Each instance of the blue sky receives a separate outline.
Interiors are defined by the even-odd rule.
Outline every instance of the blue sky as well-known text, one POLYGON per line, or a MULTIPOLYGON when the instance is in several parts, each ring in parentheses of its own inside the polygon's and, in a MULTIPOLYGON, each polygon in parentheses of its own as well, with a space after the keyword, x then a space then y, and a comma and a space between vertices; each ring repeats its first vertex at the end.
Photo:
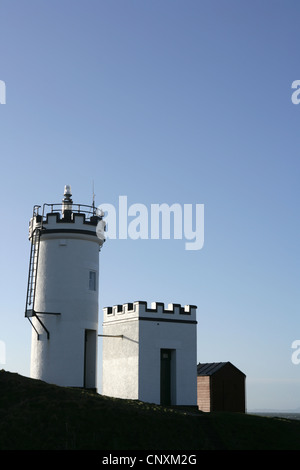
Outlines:
POLYGON ((198 305, 198 362, 230 361, 247 375, 247 409, 291 409, 300 407, 300 366, 292 363, 292 342, 300 338, 299 319, 299 179, 300 107, 291 103, 292 81, 300 79, 298 54, 300 5, 298 1, 190 0, 51 0, 0 0, 0 79, 6 83, 6 105, 0 105, 0 137, 2 219, 1 248, 1 299, 0 338, 6 349, 4 368, 28 376, 30 372, 30 348, 31 328, 24 315, 29 256, 28 225, 33 205, 61 201, 64 185, 71 184, 74 202, 91 204, 93 181, 97 203, 111 203, 117 207, 119 196, 126 195, 129 204, 205 204, 205 243, 200 251, 186 251, 182 240, 109 240, 101 252, 100 308, 139 300, 198 305))

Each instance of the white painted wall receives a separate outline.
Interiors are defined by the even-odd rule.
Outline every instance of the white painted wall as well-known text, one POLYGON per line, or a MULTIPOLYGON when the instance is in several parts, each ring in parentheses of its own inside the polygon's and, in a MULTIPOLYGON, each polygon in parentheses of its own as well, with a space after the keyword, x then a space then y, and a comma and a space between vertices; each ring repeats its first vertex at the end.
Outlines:
MULTIPOLYGON (((50 333, 50 340, 36 318, 31 318, 39 333, 38 337, 33 328, 32 332, 31 367, 31 377, 63 386, 71 386, 80 387, 84 386, 84 368, 85 330, 95 330, 95 362, 97 351, 98 315, 99 244, 103 243, 95 235, 96 226, 84 224, 82 217, 75 217, 75 223, 57 223, 55 216, 50 216, 45 232, 41 237, 37 281, 35 308, 36 312, 56 312, 62 314, 58 316, 44 314, 38 315, 50 333), (90 291, 89 286, 89 270, 96 271, 96 291, 90 291), (47 233, 47 229, 59 229, 60 233, 47 233), (69 229, 76 230, 72 233, 64 233, 63 229, 69 229), (90 231, 92 235, 80 233, 80 230, 90 231)), ((96 388, 97 379, 95 371, 94 388, 96 388)), ((93 382, 90 375, 89 385, 93 382)))
POLYGON ((175 361, 176 365, 175 379, 175 383, 172 396, 173 404, 180 405, 196 405, 197 396, 196 392, 197 370, 196 345, 196 330, 195 325, 181 323, 140 321, 140 336, 139 389, 139 398, 143 401, 156 403, 160 403, 160 349, 167 349, 175 350, 176 357, 175 361))
POLYGON ((112 336, 103 338, 103 394, 110 396, 122 398, 137 399, 147 402, 160 404, 160 349, 174 349, 175 360, 174 383, 172 387, 172 405, 196 405, 197 401, 196 312, 196 307, 186 307, 186 312, 183 314, 180 306, 169 305, 169 311, 165 311, 162 304, 152 304, 152 309, 148 311, 146 302, 134 302, 132 310, 128 310, 128 304, 123 305, 120 312, 116 306, 112 307, 112 313, 109 308, 103 309, 103 334, 112 336), (113 337, 113 335, 124 335, 123 339, 113 337))
POLYGON ((108 321, 103 327, 103 335, 108 335, 103 337, 103 355, 102 388, 102 394, 119 398, 139 399, 138 381, 139 365, 139 334, 138 330, 139 324, 137 316, 134 320, 123 321, 116 313, 117 321, 108 321), (117 337, 117 335, 123 335, 123 338, 117 337))

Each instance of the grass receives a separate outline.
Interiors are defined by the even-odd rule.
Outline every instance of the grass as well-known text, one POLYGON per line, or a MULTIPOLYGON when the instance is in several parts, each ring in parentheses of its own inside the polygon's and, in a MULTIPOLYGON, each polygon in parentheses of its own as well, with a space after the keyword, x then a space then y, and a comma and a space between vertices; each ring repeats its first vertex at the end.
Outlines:
POLYGON ((114 399, 83 390, 52 385, 2 370, 0 374, 0 450, 158 450, 246 450, 290 450, 300 450, 300 421, 280 419, 234 413, 203 413, 199 411, 179 410, 133 400, 114 399))

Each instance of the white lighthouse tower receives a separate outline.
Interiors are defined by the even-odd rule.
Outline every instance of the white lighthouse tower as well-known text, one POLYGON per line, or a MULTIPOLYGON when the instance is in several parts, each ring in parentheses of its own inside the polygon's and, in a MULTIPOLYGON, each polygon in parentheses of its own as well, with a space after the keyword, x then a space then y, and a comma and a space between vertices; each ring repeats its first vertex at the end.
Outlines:
POLYGON ((82 387, 96 390, 97 376, 98 296, 99 272, 99 253, 105 237, 99 237, 104 229, 104 221, 93 205, 73 204, 70 186, 66 185, 64 193, 64 197, 61 204, 46 204, 34 207, 29 229, 29 238, 31 242, 31 249, 25 315, 32 325, 31 364, 31 377, 62 386, 82 387))

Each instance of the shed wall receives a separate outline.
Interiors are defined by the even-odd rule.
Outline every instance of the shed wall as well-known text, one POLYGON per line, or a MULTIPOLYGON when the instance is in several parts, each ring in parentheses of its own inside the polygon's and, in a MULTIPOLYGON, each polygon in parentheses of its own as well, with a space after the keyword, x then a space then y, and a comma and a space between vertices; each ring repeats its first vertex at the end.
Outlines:
POLYGON ((217 411, 245 412, 245 376, 239 371, 230 365, 226 365, 211 376, 211 411, 217 411))
POLYGON ((200 410, 204 412, 210 412, 210 377, 208 376, 198 376, 197 379, 197 403, 199 410, 200 410))

